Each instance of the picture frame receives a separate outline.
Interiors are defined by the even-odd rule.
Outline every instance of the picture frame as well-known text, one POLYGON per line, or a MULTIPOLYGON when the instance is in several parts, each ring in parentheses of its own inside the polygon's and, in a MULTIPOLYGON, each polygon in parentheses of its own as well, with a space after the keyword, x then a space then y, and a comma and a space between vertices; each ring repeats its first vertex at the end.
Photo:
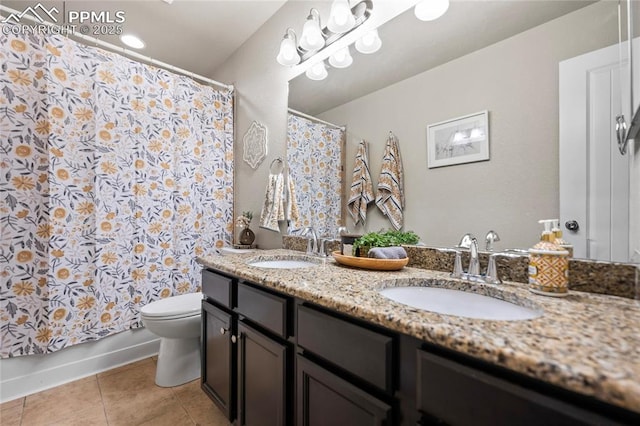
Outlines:
POLYGON ((475 113, 428 125, 427 130, 427 162, 428 168, 433 168, 489 160, 489 135, 488 110, 475 113))

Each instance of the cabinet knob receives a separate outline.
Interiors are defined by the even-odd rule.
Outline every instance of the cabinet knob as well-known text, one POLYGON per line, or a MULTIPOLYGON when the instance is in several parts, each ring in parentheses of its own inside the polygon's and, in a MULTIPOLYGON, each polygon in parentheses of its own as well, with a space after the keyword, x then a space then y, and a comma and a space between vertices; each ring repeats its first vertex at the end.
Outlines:
POLYGON ((226 329, 223 327, 220 328, 220 332, 223 336, 228 330, 229 329, 226 329))
POLYGON ((579 230, 579 225, 577 221, 573 220, 570 220, 565 223, 566 230, 567 229, 574 232, 575 232, 579 230))
POLYGON ((232 343, 236 343, 237 341, 237 337, 234 335, 232 335, 231 338, 232 343))

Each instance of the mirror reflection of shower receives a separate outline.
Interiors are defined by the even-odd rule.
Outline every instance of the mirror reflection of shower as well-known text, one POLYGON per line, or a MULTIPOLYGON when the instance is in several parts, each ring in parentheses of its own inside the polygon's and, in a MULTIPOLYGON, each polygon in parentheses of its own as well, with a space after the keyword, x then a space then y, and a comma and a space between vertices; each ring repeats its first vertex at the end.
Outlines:
POLYGON ((344 226, 344 217, 342 205, 344 190, 343 160, 346 137, 346 127, 333 124, 289 108, 288 115, 287 140, 287 163, 290 178, 294 185, 299 215, 298 225, 300 229, 289 226, 289 233, 297 234, 304 228, 313 227, 318 235, 323 236, 336 237, 339 227, 344 226))

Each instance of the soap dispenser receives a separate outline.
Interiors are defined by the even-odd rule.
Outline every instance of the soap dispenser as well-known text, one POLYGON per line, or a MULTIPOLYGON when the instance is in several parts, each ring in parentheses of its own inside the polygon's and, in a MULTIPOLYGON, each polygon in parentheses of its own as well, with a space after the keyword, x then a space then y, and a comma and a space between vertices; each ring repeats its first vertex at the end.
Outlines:
POLYGON ((529 289, 534 293, 548 296, 561 297, 568 295, 568 260, 569 252, 555 243, 555 235, 551 229, 555 219, 539 220, 539 223, 544 224, 544 230, 541 236, 540 241, 529 250, 529 289))
POLYGON ((562 231, 560 228, 558 219, 553 219, 553 226, 552 231, 554 235, 554 243, 569 253, 568 257, 571 258, 573 257, 573 245, 564 240, 562 231))

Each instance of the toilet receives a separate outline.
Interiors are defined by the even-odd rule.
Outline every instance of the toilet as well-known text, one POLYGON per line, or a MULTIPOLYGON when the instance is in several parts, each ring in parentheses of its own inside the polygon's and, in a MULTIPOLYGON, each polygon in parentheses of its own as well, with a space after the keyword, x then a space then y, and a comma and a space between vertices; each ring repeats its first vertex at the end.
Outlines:
POLYGON ((152 302, 142 307, 141 312, 142 322, 147 329, 161 338, 156 370, 155 384, 162 387, 171 387, 183 384, 196 379, 200 377, 201 364, 200 359, 201 303, 203 297, 201 292, 170 297, 152 302))

